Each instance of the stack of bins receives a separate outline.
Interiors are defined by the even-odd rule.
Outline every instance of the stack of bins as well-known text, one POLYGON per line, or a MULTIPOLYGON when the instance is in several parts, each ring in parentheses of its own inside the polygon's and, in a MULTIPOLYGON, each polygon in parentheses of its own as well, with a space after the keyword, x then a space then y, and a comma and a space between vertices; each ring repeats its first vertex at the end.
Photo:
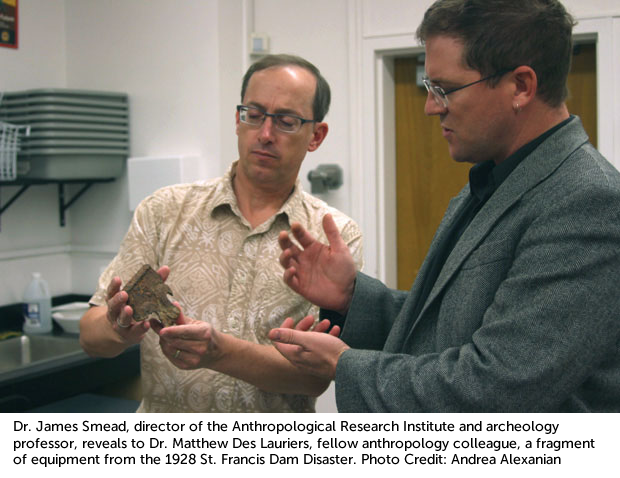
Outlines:
POLYGON ((128 98, 126 94, 85 90, 59 89, 34 89, 16 92, 6 92, 0 105, 0 120, 17 125, 30 125, 31 134, 23 140, 17 158, 17 177, 31 179, 53 179, 58 180, 114 178, 120 176, 129 153, 129 115, 128 98))

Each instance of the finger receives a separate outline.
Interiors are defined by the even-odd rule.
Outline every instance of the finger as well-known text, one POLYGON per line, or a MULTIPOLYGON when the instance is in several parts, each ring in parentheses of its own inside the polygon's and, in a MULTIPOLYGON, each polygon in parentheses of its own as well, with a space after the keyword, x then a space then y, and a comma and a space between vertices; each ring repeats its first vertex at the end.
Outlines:
POLYGON ((331 326, 331 322, 327 319, 325 319, 321 321, 314 327, 313 331, 321 333, 327 332, 331 326))
POLYGON ((163 342, 165 343, 161 343, 161 347, 164 354, 171 362, 182 362, 183 358, 187 357, 188 352, 181 348, 173 344, 167 343, 163 342), (181 357, 183 353, 185 357, 181 357))
POLYGON ((316 239, 305 229, 303 227, 300 223, 296 222, 291 225, 291 230, 294 236, 302 247, 306 248, 313 244, 316 239))
MULTIPOLYGON (((291 238, 291 237, 287 231, 281 231, 278 236, 278 242, 282 250, 289 250, 293 255, 297 255, 302 251, 299 247, 291 238)), ((292 227, 291 225, 292 230, 302 227, 299 223, 293 223, 292 227)))
POLYGON ((122 322, 124 323, 130 322, 131 318, 133 314, 132 308, 127 305, 128 296, 126 292, 120 291, 106 301, 107 305, 107 315, 111 323, 117 322, 115 321, 120 318, 123 313, 123 310, 127 307, 130 308, 125 315, 129 317, 129 321, 122 322))
POLYGON ((297 262, 294 256, 292 249, 288 248, 290 249, 286 249, 280 254, 279 259, 280 264, 286 269, 287 268, 292 266, 293 265, 297 264, 297 262))
POLYGON ((179 325, 183 325, 191 323, 186 317, 183 312, 182 308, 179 303, 179 302, 175 301, 174 300, 173 305, 179 309, 179 316, 177 317, 176 324, 179 325))
POLYGON ((129 332, 137 337, 142 337, 151 327, 150 321, 146 320, 144 321, 136 322, 132 322, 130 327, 122 330, 131 331, 129 332))
POLYGON ((116 316, 112 315, 111 318, 118 329, 124 330, 129 328, 132 324, 133 320, 133 311, 130 306, 124 305, 116 316), (113 318, 116 317, 116 319, 113 318))
POLYGON ((107 298, 108 300, 113 298, 119 291, 122 283, 120 278, 118 277, 114 277, 110 282, 107 289, 107 298))
POLYGON ((302 347, 298 345, 286 344, 274 342, 274 346, 278 351, 282 355, 288 360, 295 365, 296 365, 298 355, 302 352, 302 347))
POLYGON ((294 328, 295 326, 294 320, 290 317, 287 317, 282 323, 280 326, 280 328, 294 328))
POLYGON ((278 236, 278 242, 282 250, 285 250, 294 246, 294 244, 291 240, 289 236, 287 231, 281 231, 278 236))
POLYGON ((155 319, 148 319, 150 320, 144 322, 150 323, 149 324, 150 328, 151 328, 159 335, 162 329, 164 328, 162 323, 159 320, 155 319))
POLYGON ((337 326, 337 325, 333 327, 332 328, 329 332, 329 335, 331 335, 335 337, 339 337, 341 330, 340 326, 337 326))
MULTIPOLYGON (((201 342, 211 339, 212 327, 209 323, 192 319, 185 316, 178 302, 172 303, 181 311, 176 325, 174 326, 163 328, 160 333, 159 337, 171 342, 176 341, 186 342, 185 347, 191 346, 190 342, 201 342)), ((174 343, 178 345, 178 342, 174 343)))
POLYGON ((297 292, 299 291, 299 280, 296 275, 296 270, 293 266, 284 271, 283 278, 284 282, 292 289, 297 292))
POLYGON ((166 281, 168 277, 170 272, 170 268, 167 266, 161 266, 157 271, 161 278, 164 282, 166 281))
POLYGON ((310 329, 313 326, 315 321, 313 316, 312 315, 308 315, 299 321, 295 327, 295 330, 306 331, 310 329))
POLYGON ((329 243, 332 248, 336 250, 342 250, 343 248, 347 248, 346 244, 342 238, 334 220, 331 214, 327 213, 323 218, 322 225, 329 243))
MULTIPOLYGON (((191 351, 191 346, 189 342, 181 338, 177 335, 173 336, 161 333, 159 336, 159 342, 162 349, 165 355, 170 356, 176 352, 176 350, 191 351)), ((167 328, 163 329, 167 331, 167 328)))
POLYGON ((279 257, 279 260, 282 266, 286 268, 287 267, 294 263, 297 264, 297 258, 302 251, 296 244, 291 241, 286 231, 282 231, 278 239, 282 252, 279 257))
POLYGON ((290 344, 301 345, 302 339, 304 332, 288 329, 277 328, 271 330, 268 335, 269 339, 275 342, 285 344, 290 344))

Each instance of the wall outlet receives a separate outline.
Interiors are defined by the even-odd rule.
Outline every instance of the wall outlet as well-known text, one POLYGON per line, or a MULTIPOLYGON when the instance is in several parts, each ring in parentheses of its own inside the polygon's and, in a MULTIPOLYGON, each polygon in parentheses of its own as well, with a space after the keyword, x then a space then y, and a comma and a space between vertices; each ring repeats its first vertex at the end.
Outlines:
POLYGON ((269 45, 269 37, 267 34, 253 33, 250 40, 250 51, 252 55, 265 55, 269 54, 270 50, 269 45))

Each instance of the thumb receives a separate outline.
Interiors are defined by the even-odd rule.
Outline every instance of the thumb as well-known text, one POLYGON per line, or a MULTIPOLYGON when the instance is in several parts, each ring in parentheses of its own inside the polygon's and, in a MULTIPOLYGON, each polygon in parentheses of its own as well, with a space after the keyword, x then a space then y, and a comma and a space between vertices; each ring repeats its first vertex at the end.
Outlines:
POLYGON ((170 273, 170 268, 167 266, 161 266, 157 271, 161 278, 164 282, 166 281, 170 273))
POLYGON ((176 321, 176 325, 186 325, 191 323, 191 321, 187 318, 185 316, 181 307, 179 303, 175 301, 174 303, 173 301, 173 305, 179 309, 179 315, 176 321))
POLYGON ((337 251, 347 248, 346 244, 342 238, 334 220, 332 215, 328 213, 323 218, 322 225, 329 243, 332 248, 337 251))
POLYGON ((269 339, 275 342, 289 344, 298 344, 296 335, 298 332, 292 329, 284 328, 277 328, 271 330, 268 335, 269 339))

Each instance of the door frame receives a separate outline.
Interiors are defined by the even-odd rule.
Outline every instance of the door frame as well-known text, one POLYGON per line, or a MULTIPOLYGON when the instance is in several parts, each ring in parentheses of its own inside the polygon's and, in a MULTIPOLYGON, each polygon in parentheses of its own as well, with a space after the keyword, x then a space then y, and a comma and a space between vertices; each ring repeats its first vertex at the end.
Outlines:
MULTIPOLYGON (((351 61, 349 67, 351 77, 360 79, 353 87, 352 102, 353 111, 359 112, 357 123, 352 121, 352 152, 360 159, 361 167, 352 169, 352 214, 359 223, 364 235, 365 273, 381 280, 390 287, 397 288, 395 164, 394 90, 393 61, 395 57, 416 54, 424 50, 412 34, 401 34, 367 38, 355 43, 351 58, 359 61, 351 61)), ((598 150, 620 170, 620 121, 614 122, 614 117, 620 117, 620 88, 614 78, 620 78, 620 67, 614 59, 614 49, 620 53, 620 18, 582 18, 574 29, 575 40, 595 40, 597 44, 597 92, 605 92, 604 96, 597 93, 598 150), (614 132, 619 137, 614 142, 614 132)))

